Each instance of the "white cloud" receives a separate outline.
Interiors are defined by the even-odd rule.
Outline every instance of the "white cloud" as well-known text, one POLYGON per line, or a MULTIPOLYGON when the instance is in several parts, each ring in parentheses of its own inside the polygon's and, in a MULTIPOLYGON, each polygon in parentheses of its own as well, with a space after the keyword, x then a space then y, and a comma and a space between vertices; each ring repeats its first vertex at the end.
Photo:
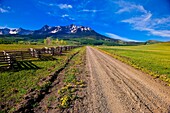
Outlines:
POLYGON ((136 40, 132 40, 128 38, 119 36, 115 34, 111 33, 105 33, 108 37, 116 39, 124 40, 125 41, 133 41, 138 42, 136 40))
POLYGON ((48 3, 41 1, 37 2, 42 5, 48 6, 52 7, 50 6, 59 6, 56 4, 52 3, 48 3))
POLYGON ((150 12, 145 15, 143 16, 145 16, 143 20, 143 21, 147 21, 151 20, 152 14, 150 12))
POLYGON ((67 14, 62 15, 63 19, 65 17, 69 17, 69 15, 67 14))
POLYGON ((145 29, 148 31, 153 35, 155 35, 165 37, 170 37, 170 30, 161 30, 149 29, 145 29))
POLYGON ((52 13, 51 12, 47 12, 48 15, 52 15, 52 13))
POLYGON ((73 8, 73 6, 68 4, 62 4, 48 3, 40 1, 39 1, 39 4, 51 7, 59 7, 61 9, 69 9, 73 8))
POLYGON ((170 26, 170 25, 166 23, 170 23, 170 17, 164 18, 166 17, 162 18, 158 18, 154 19, 153 20, 152 15, 151 13, 147 13, 147 14, 141 16, 128 19, 123 20, 120 22, 128 23, 132 25, 133 29, 141 31, 146 31, 153 35, 157 36, 166 37, 170 37, 170 30, 165 29, 170 26), (162 25, 163 27, 163 28, 161 27, 162 25))
POLYGON ((158 18, 154 20, 156 22, 154 23, 161 24, 170 23, 170 16, 168 17, 158 18))
POLYGON ((47 12, 45 13, 51 16, 56 16, 55 12, 47 12))
POLYGON ((56 6, 56 4, 50 3, 50 4, 47 5, 51 6, 56 6))
POLYGON ((69 16, 71 15, 65 14, 60 17, 65 18, 66 18, 73 21, 76 19, 69 16))
POLYGON ((149 13, 142 15, 138 17, 133 17, 129 19, 122 20, 121 22, 132 24, 136 27, 140 27, 147 26, 149 20, 150 22, 152 15, 149 11, 149 13))
POLYGON ((95 13, 100 11, 102 10, 94 10, 84 9, 81 11, 86 12, 91 12, 95 13))
POLYGON ((74 18, 70 18, 72 17, 68 18, 73 21, 76 19, 74 18))
POLYGON ((72 5, 66 4, 60 4, 57 6, 61 9, 69 9, 73 8, 72 5))
POLYGON ((0 13, 5 13, 10 12, 8 10, 1 8, 0 9, 0 13))
POLYGON ((144 8, 143 6, 134 4, 134 3, 127 2, 123 1, 118 1, 120 2, 114 2, 118 5, 120 5, 118 6, 122 9, 120 9, 115 13, 120 14, 125 12, 138 11, 143 13, 147 13, 147 12, 144 8))
POLYGON ((154 18, 152 13, 151 12, 146 10, 143 6, 134 4, 135 3, 131 3, 123 1, 124 2, 117 2, 117 4, 122 8, 115 13, 119 13, 120 14, 124 12, 129 12, 133 10, 135 10, 136 7, 138 12, 143 13, 141 16, 141 14, 134 17, 130 17, 132 18, 122 20, 121 22, 130 24, 134 30, 145 31, 146 31, 151 35, 159 36, 164 37, 170 37, 170 30, 166 30, 169 29, 170 25, 170 16, 168 17, 154 18))

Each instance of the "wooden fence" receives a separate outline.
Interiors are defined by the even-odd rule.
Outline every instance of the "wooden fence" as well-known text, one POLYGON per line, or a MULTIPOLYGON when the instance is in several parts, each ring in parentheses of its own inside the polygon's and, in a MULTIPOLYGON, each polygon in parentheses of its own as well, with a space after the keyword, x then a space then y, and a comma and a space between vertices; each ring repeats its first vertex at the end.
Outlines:
POLYGON ((75 48, 79 47, 81 46, 59 46, 57 47, 46 47, 39 49, 30 48, 26 51, 6 51, 0 52, 0 68, 12 68, 13 64, 17 62, 18 61, 28 60, 34 58, 40 58, 44 55, 47 54, 52 56, 56 55, 60 55, 63 53, 61 52, 68 51, 75 48))

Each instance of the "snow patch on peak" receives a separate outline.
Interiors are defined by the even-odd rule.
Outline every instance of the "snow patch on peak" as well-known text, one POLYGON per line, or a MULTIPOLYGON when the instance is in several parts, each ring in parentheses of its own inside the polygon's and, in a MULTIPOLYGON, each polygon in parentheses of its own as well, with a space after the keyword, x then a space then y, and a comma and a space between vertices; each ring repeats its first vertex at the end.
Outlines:
POLYGON ((59 26, 58 25, 55 29, 50 32, 51 33, 56 33, 60 31, 61 31, 61 27, 59 26))
POLYGON ((76 25, 72 25, 72 28, 77 28, 77 26, 76 25))
POLYGON ((18 29, 13 29, 15 30, 11 30, 10 29, 9 34, 17 34, 18 33, 18 29))
POLYGON ((52 31, 50 32, 52 33, 57 33, 59 31, 56 29, 52 31))
POLYGON ((87 27, 87 30, 91 31, 91 28, 87 27))
POLYGON ((77 29, 73 29, 72 28, 71 33, 76 33, 77 31, 77 29))
POLYGON ((76 33, 78 28, 76 25, 73 24, 69 26, 70 32, 71 33, 76 33))
POLYGON ((91 28, 87 27, 80 27, 81 31, 91 31, 91 28))
POLYGON ((47 25, 43 26, 41 29, 44 31, 51 30, 49 29, 53 28, 47 25))

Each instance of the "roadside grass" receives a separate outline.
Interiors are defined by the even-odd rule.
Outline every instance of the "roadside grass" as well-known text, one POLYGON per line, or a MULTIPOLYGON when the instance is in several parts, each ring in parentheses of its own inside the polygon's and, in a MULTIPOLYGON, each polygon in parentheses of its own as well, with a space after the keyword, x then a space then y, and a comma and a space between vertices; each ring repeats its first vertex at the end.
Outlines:
POLYGON ((97 47, 101 50, 114 57, 115 58, 124 62, 151 75, 162 80, 170 83, 170 43, 161 43, 157 44, 148 45, 136 46, 110 46, 112 47, 107 46, 103 46, 97 47))
POLYGON ((79 52, 80 53, 76 55, 69 64, 67 69, 66 67, 66 69, 63 81, 64 83, 63 87, 62 87, 58 90, 59 98, 59 103, 58 107, 62 109, 69 108, 72 103, 77 99, 80 98, 78 94, 78 93, 75 92, 82 90, 80 89, 86 87, 86 85, 84 81, 82 80, 80 80, 80 76, 81 72, 79 68, 83 68, 81 66, 84 62, 85 51, 85 47, 79 52))
POLYGON ((27 69, 15 71, 3 72, 0 73, 0 105, 8 105, 4 107, 6 107, 9 108, 11 103, 15 103, 20 102, 24 94, 25 94, 31 89, 39 89, 41 88, 38 83, 39 83, 40 79, 47 77, 50 73, 60 69, 60 68, 64 66, 68 59, 74 54, 80 50, 81 50, 81 48, 77 48, 70 51, 63 53, 63 55, 59 56, 52 56, 57 60, 39 61, 41 60, 33 61, 31 62, 38 67, 40 68, 38 69, 27 69))

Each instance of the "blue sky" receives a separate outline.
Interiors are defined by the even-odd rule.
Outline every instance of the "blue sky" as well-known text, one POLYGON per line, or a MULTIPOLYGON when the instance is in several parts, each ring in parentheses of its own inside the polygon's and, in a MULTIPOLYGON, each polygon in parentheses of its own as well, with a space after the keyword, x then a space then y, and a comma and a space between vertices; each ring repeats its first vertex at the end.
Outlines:
POLYGON ((8 27, 9 28, 17 28, 21 27, 25 29, 39 29, 46 24, 51 26, 66 25, 74 24, 79 25, 88 26, 98 32, 102 34, 113 38, 122 39, 128 41, 140 41, 153 40, 170 41, 170 0, 0 0, 0 28, 8 27))

